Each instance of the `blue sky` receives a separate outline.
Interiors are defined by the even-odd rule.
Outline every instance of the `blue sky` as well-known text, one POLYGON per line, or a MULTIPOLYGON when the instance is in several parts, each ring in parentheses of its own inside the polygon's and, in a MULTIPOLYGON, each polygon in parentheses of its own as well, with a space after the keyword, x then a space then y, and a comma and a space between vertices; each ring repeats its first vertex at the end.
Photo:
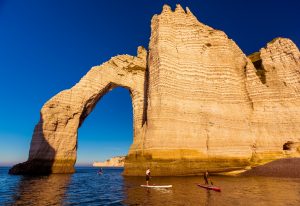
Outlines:
MULTIPOLYGON (((137 0, 128 0, 124 1, 114 0, 26 0, 0 0, 0 92, 1 97, 0 106, 0 165, 16 163, 27 160, 31 137, 34 126, 39 121, 39 112, 42 106, 47 100, 60 91, 72 87, 92 66, 101 64, 113 56, 125 53, 135 55, 137 46, 142 45, 148 47, 150 32, 150 22, 153 15, 161 12, 163 4, 169 4, 173 9, 176 3, 180 3, 183 7, 188 6, 201 22, 226 32, 228 36, 234 40, 246 54, 257 51, 274 38, 280 36, 290 38, 300 47, 300 1, 294 0, 277 1, 271 0, 255 0, 249 1, 227 0, 187 0, 183 1, 137 0)), ((132 110, 131 101, 128 91, 121 88, 117 88, 105 96, 98 104, 79 130, 79 146, 77 163, 82 164, 90 163, 96 160, 104 160, 112 156, 126 154, 132 141, 132 110)))

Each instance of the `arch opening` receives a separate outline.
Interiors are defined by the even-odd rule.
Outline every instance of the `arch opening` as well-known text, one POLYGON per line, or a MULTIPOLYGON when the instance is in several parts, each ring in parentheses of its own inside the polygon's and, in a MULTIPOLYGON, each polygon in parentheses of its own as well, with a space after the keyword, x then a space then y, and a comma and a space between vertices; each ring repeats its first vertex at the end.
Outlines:
POLYGON ((143 48, 139 46, 137 57, 126 55, 120 55, 112 58, 108 61, 99 66, 94 67, 74 86, 70 89, 62 91, 53 97, 44 104, 41 110, 41 116, 39 121, 34 130, 30 147, 29 156, 27 161, 16 165, 10 169, 9 174, 39 174, 62 173, 73 173, 77 156, 78 136, 78 129, 87 117, 95 107, 97 103, 106 93, 119 86, 129 90, 132 102, 133 130, 133 140, 130 149, 136 150, 142 146, 142 125, 144 108, 145 76, 147 51, 143 48))
POLYGON ((89 165, 96 161, 104 161, 112 157, 119 156, 126 156, 133 141, 133 109, 131 93, 129 88, 116 85, 111 85, 102 96, 98 98, 97 102, 91 105, 92 109, 88 115, 82 120, 80 128, 78 128, 77 147, 77 159, 76 164, 77 166, 84 165, 89 165))

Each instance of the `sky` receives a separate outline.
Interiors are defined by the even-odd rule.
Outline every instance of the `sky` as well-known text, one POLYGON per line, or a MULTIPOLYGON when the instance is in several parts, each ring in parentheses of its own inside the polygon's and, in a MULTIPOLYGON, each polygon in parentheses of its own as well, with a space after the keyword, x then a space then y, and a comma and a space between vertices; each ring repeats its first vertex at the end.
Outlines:
MULTIPOLYGON (((139 45, 148 48, 150 33, 150 22, 153 15, 160 13, 164 4, 168 4, 174 9, 176 4, 180 3, 184 8, 188 6, 198 20, 216 29, 223 30, 229 37, 233 39, 247 55, 259 50, 275 37, 285 37, 291 39, 300 47, 300 1, 294 0, 253 0, 249 1, 231 0, 167 0, 163 1, 159 0, 75 0, 0 0, 0 150, 0 165, 10 165, 27 160, 33 128, 38 121, 40 109, 47 100, 62 90, 70 88, 79 81, 82 76, 87 73, 92 66, 99 65, 114 56, 120 54, 136 55, 136 50, 139 45)), ((132 142, 132 105, 129 93, 126 89, 116 88, 103 97, 78 131, 78 165, 90 164, 94 161, 103 161, 113 156, 126 154, 132 142)))

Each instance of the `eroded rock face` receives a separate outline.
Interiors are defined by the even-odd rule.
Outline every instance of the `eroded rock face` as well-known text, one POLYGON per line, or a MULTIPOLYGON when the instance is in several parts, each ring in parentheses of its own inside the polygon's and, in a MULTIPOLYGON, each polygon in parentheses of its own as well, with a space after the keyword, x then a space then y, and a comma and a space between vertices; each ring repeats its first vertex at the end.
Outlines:
POLYGON ((250 124, 251 132, 254 138, 253 153, 251 161, 255 164, 260 164, 278 158, 293 156, 299 156, 300 149, 299 145, 300 141, 300 65, 300 54, 298 48, 291 40, 283 38, 278 38, 267 44, 267 46, 254 55, 256 58, 250 55, 250 59, 254 62, 256 69, 249 63, 246 68, 247 86, 253 107, 250 119, 250 124), (294 149, 284 149, 283 147, 287 142, 292 142, 294 149))
POLYGON ((290 39, 279 38, 269 43, 259 52, 247 57, 233 41, 225 33, 200 23, 189 10, 185 11, 178 5, 174 12, 169 7, 164 5, 162 13, 153 17, 151 24, 151 35, 148 58, 145 50, 140 48, 138 58, 125 55, 115 57, 100 66, 94 67, 72 89, 61 92, 46 103, 41 110, 41 119, 34 132, 28 161, 11 169, 11 173, 31 173, 39 168, 46 168, 51 172, 72 172, 76 157, 77 129, 94 107, 98 100, 111 89, 117 86, 128 88, 131 92, 134 114, 134 140, 125 162, 125 175, 144 175, 145 168, 150 167, 153 175, 195 175, 207 170, 214 172, 221 172, 235 170, 264 163, 278 158, 299 156, 300 126, 300 52, 290 39), (293 150, 284 150, 282 146, 288 142, 293 142, 293 150))
POLYGON ((76 160, 77 140, 77 130, 95 106, 98 101, 109 91, 116 87, 120 86, 129 89, 132 99, 134 122, 134 138, 132 148, 140 147, 141 141, 140 137, 144 108, 144 90, 146 63, 147 52, 143 47, 138 47, 138 57, 126 55, 122 55, 114 57, 100 66, 94 66, 73 88, 61 92, 49 100, 42 108, 40 120, 35 128, 31 143, 28 161, 15 166, 9 171, 14 174, 31 173, 69 173, 74 172, 74 165, 76 160))
MULTIPOLYGON (((173 13, 169 7, 165 6, 161 14, 153 17, 151 26, 152 33, 149 47, 150 51, 148 60, 149 70, 149 88, 148 99, 147 122, 143 155, 135 155, 137 160, 130 166, 145 164, 144 169, 149 162, 157 167, 153 173, 157 171, 161 175, 193 175, 208 169, 214 171, 220 171, 226 169, 233 169, 248 165, 252 154, 253 135, 250 131, 250 117, 252 110, 252 105, 247 91, 245 69, 247 58, 233 41, 227 37, 225 33, 207 26, 199 22, 189 10, 185 12, 179 5, 173 13), (148 156, 147 161, 138 158, 148 156)), ((136 168, 137 174, 140 168, 136 168)))

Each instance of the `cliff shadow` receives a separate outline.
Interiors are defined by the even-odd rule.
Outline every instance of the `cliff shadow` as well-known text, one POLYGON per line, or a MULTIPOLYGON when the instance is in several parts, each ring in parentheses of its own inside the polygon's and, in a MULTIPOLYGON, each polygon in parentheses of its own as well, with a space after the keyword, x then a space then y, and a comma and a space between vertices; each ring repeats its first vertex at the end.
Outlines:
POLYGON ((33 134, 31 141, 29 155, 28 160, 25 162, 14 165, 9 171, 9 174, 18 175, 48 175, 52 173, 52 170, 56 153, 54 149, 48 142, 45 137, 43 130, 43 126, 44 122, 42 114, 41 113, 40 118, 40 119, 37 125, 35 126, 33 134), (45 156, 46 153, 47 157, 48 158, 41 158, 41 157, 45 156), (37 150, 33 152, 33 148, 37 150))
MULTIPOLYGON (((142 127, 147 121, 147 116, 148 104, 149 82, 149 70, 148 61, 146 61, 145 79, 144 82, 144 101, 143 110, 142 123, 142 127)), ((149 54, 147 52, 147 58, 145 59, 148 59, 149 54)))

